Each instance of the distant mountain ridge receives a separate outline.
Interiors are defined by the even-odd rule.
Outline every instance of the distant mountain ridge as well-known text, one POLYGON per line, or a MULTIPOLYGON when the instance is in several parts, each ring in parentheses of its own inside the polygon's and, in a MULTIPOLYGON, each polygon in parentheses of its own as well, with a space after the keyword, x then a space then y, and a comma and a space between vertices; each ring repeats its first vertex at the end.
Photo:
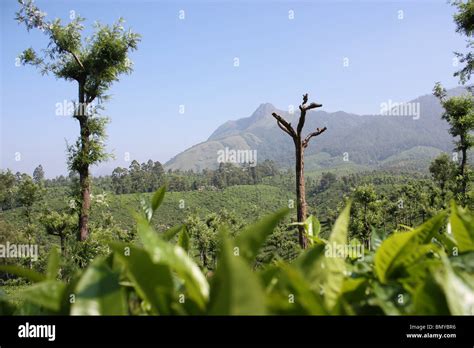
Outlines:
MULTIPOLYGON (((356 165, 373 166, 396 165, 397 157, 404 161, 417 161, 430 159, 434 154, 444 151, 452 151, 454 139, 449 135, 447 122, 441 119, 442 109, 438 100, 432 95, 423 95, 407 103, 419 103, 419 119, 414 116, 362 115, 362 116, 341 111, 330 113, 323 111, 312 111, 308 113, 304 130, 307 133, 325 125, 329 130, 314 140, 307 149, 305 165, 310 169, 328 168, 349 162, 356 165)), ((174 157, 165 164, 165 169, 202 171, 204 169, 214 169, 218 167, 217 152, 226 148, 238 150, 257 150, 259 162, 268 159, 273 160, 282 167, 292 167, 294 158, 293 147, 290 137, 278 128, 275 119, 270 115, 275 111, 294 125, 299 117, 299 109, 292 114, 287 111, 279 110, 269 103, 262 103, 250 117, 225 122, 214 131, 206 141, 195 145, 174 157)), ((448 95, 459 95, 465 92, 464 88, 458 87, 448 91, 448 95)))

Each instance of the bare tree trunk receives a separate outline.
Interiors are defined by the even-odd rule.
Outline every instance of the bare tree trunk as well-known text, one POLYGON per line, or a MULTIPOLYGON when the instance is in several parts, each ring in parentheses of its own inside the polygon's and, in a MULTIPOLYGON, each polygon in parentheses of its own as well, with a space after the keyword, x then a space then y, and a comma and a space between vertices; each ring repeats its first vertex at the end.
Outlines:
MULTIPOLYGON (((297 206, 297 220, 300 224, 306 220, 307 211, 306 207, 305 190, 304 165, 304 150, 300 139, 295 139, 296 159, 296 184, 297 206)), ((303 225, 298 225, 298 237, 300 246, 304 249, 307 247, 307 239, 303 225)))
MULTIPOLYGON (((467 147, 463 146, 461 150, 462 154, 460 170, 460 173, 462 178, 461 185, 462 203, 465 204, 466 202, 467 181, 466 173, 467 155, 467 147)), ((461 142, 465 142, 462 136, 461 141, 461 142)))
MULTIPOLYGON (((90 184, 89 166, 86 164, 81 164, 79 171, 79 178, 81 197, 81 207, 79 225, 79 240, 83 241, 87 239, 89 231, 88 232, 89 213, 91 201, 90 196, 91 191, 90 184)), ((81 139, 82 153, 88 153, 89 149, 89 142, 88 127, 81 124, 81 139)))
POLYGON ((304 150, 308 145, 311 138, 317 136, 326 131, 326 127, 316 129, 316 131, 309 134, 303 139, 301 133, 305 123, 306 112, 308 111, 322 106, 322 104, 313 103, 307 104, 308 96, 306 93, 303 97, 303 103, 299 106, 300 112, 300 116, 296 130, 292 127, 291 123, 288 122, 279 115, 274 112, 271 114, 277 121, 277 126, 291 137, 295 146, 295 150, 296 164, 295 162, 296 180, 297 210, 298 232, 299 245, 304 249, 308 247, 308 242, 303 223, 305 222, 306 218, 307 210, 305 194, 304 161, 304 150))
POLYGON ((78 170, 79 174, 79 178, 81 201, 81 207, 79 221, 79 233, 78 238, 81 242, 87 239, 89 232, 88 226, 89 218, 89 213, 91 202, 90 193, 91 195, 91 187, 88 162, 83 160, 90 151, 90 133, 88 121, 87 108, 83 85, 80 83, 79 90, 79 111, 80 137, 81 143, 80 156, 83 158, 78 162, 80 162, 78 170))

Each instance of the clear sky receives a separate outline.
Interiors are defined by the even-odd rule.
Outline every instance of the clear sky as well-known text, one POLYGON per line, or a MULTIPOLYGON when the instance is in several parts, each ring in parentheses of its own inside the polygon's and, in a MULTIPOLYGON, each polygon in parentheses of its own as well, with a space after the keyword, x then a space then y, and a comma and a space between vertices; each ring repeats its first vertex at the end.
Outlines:
MULTIPOLYGON (((207 138, 218 126, 228 120, 250 116, 260 103, 269 102, 282 109, 299 102, 303 93, 308 91, 311 100, 323 103, 327 112, 342 110, 361 114, 378 113, 381 103, 406 101, 431 92, 435 82, 440 81, 448 88, 457 86, 457 80, 451 76, 458 68, 453 65, 454 51, 464 51, 464 38, 456 33, 452 17, 454 10, 445 0, 377 1, 207 1, 61 0, 36 0, 37 5, 48 14, 48 18, 59 17, 68 22, 71 9, 87 19, 86 26, 96 21, 111 23, 120 16, 126 18, 126 24, 143 36, 138 50, 131 55, 135 68, 132 75, 123 77, 111 89, 112 98, 106 105, 105 114, 112 118, 108 130, 108 149, 115 154, 116 160, 102 164, 92 172, 106 173, 116 166, 129 166, 123 155, 128 152, 131 158, 144 161, 150 158, 164 163, 174 155, 207 138), (185 19, 180 19, 180 9, 184 11, 185 19), (184 113, 180 114, 180 105, 184 105, 184 113), (345 57, 350 65, 343 66, 345 57), (240 66, 234 66, 236 57, 240 66)), ((38 164, 42 164, 48 177, 66 173, 66 140, 73 143, 78 135, 78 124, 73 118, 55 115, 56 104, 76 98, 77 85, 47 76, 42 76, 32 67, 15 67, 15 58, 27 47, 42 49, 47 43, 39 31, 28 31, 13 20, 17 5, 15 0, 1 1, 1 62, 0 168, 31 173, 38 164)))

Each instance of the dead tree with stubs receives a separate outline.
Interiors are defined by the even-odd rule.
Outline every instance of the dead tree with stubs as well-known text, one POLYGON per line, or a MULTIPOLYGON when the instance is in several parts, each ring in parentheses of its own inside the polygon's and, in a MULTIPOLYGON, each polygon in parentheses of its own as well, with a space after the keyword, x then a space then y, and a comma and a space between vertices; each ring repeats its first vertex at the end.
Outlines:
POLYGON ((300 247, 304 249, 307 248, 308 243, 307 238, 303 224, 306 219, 307 213, 307 207, 305 193, 304 162, 304 150, 308 147, 310 140, 326 131, 327 127, 318 128, 313 132, 303 137, 302 132, 305 123, 307 112, 310 110, 322 107, 322 104, 314 103, 308 103, 308 94, 303 94, 303 103, 299 106, 300 114, 296 130, 294 129, 292 125, 277 113, 273 112, 272 115, 276 120, 279 127, 292 138, 295 148, 295 157, 296 185, 297 207, 298 235, 300 247))

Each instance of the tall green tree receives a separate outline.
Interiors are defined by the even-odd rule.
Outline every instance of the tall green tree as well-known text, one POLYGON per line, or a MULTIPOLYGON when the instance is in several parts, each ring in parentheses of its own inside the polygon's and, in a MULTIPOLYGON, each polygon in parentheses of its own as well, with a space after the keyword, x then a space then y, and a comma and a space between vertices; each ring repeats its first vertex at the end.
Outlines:
POLYGON ((107 119, 98 115, 98 110, 102 108, 102 104, 107 98, 106 92, 121 74, 132 73, 132 64, 128 57, 130 52, 137 49, 137 45, 140 39, 139 35, 123 27, 123 19, 119 19, 116 23, 110 26, 98 23, 94 25, 94 33, 89 37, 82 36, 84 18, 78 16, 67 24, 62 24, 61 19, 46 20, 46 14, 39 9, 32 0, 19 0, 20 8, 16 16, 17 21, 24 24, 28 30, 37 29, 43 32, 48 38, 48 44, 41 56, 32 48, 25 50, 20 57, 23 64, 30 64, 38 68, 42 74, 51 73, 57 78, 77 83, 78 98, 73 117, 78 121, 80 129, 80 136, 74 145, 68 146, 69 152, 69 165, 70 169, 77 172, 79 176, 81 207, 79 215, 79 230, 78 239, 83 240, 87 239, 89 232, 88 224, 91 201, 91 182, 89 167, 107 159, 108 155, 105 151, 104 144, 107 119))
POLYGON ((316 192, 321 192, 325 191, 333 184, 337 181, 337 176, 333 173, 328 172, 324 172, 321 177, 319 185, 316 190, 318 191, 316 192))
MULTIPOLYGON (((456 25, 456 31, 466 36, 467 37, 466 41, 468 50, 472 50, 474 47, 473 33, 474 35, 474 0, 469 0, 465 1, 461 0, 455 0, 450 3, 457 7, 458 12, 454 16, 454 21, 456 25)), ((467 54, 456 52, 456 55, 464 66, 461 70, 457 71, 454 75, 459 77, 462 83, 466 83, 470 79, 474 65, 474 52, 470 51, 467 54)))
POLYGON ((66 240, 70 231, 74 230, 75 221, 74 220, 74 216, 67 213, 67 212, 47 211, 40 216, 40 222, 45 229, 46 233, 50 235, 59 237, 61 254, 65 257, 67 256, 66 247, 66 240))
POLYGON ((371 184, 366 184, 357 187, 354 191, 353 197, 351 226, 354 234, 362 240, 367 248, 370 249, 370 240, 372 228, 375 224, 379 222, 381 208, 376 205, 377 197, 374 186, 371 184))
POLYGON ((449 156, 445 152, 434 159, 431 163, 429 169, 433 179, 439 188, 441 193, 442 203, 446 208, 447 194, 452 187, 453 181, 456 171, 456 167, 454 163, 449 156))
POLYGON ((26 174, 22 174, 18 184, 17 199, 19 203, 24 209, 24 213, 27 220, 30 225, 32 221, 31 217, 32 215, 32 209, 33 205, 41 199, 44 193, 42 186, 34 182, 34 181, 30 176, 26 174))
MULTIPOLYGON (((41 200, 44 194, 44 190, 41 184, 36 184, 30 176, 26 174, 22 174, 18 184, 17 198, 19 203, 23 208, 23 213, 26 219, 27 223, 25 227, 24 232, 28 240, 29 245, 33 243, 37 229, 36 225, 33 218, 33 208, 35 204, 41 200)), ((29 267, 32 268, 32 261, 30 258, 29 263, 29 267)))
POLYGON ((434 88, 434 95, 440 100, 441 104, 445 110, 441 117, 448 122, 450 126, 449 132, 454 137, 459 137, 455 142, 455 150, 461 152, 461 156, 458 173, 458 188, 457 193, 459 194, 461 203, 465 204, 467 196, 467 187, 469 182, 470 172, 467 163, 467 155, 468 151, 474 144, 474 139, 471 133, 474 129, 474 96, 470 93, 460 96, 448 98, 446 91, 438 81, 434 88))
POLYGON ((41 164, 35 168, 33 174, 33 180, 38 184, 43 182, 45 177, 45 173, 43 168, 41 164))
POLYGON ((16 184, 15 175, 9 170, 5 171, 0 171, 0 211, 5 209, 9 209, 14 207, 15 199, 15 182, 16 184))

